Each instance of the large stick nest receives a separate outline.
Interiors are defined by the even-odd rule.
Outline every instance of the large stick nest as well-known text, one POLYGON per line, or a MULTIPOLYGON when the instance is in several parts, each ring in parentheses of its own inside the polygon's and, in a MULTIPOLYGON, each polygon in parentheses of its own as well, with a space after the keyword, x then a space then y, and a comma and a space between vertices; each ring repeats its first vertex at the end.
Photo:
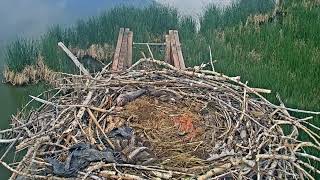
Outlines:
POLYGON ((311 176, 320 171, 312 166, 320 159, 309 153, 311 149, 320 150, 319 129, 308 122, 311 118, 300 119, 289 115, 290 111, 301 111, 287 108, 282 104, 278 106, 271 103, 258 93, 261 89, 251 88, 237 79, 214 72, 193 68, 186 70, 179 70, 168 64, 156 60, 142 59, 125 72, 114 73, 104 70, 93 77, 65 74, 54 82, 56 88, 32 99, 42 104, 33 111, 27 106, 12 119, 12 129, 0 131, 11 136, 6 142, 17 143, 16 151, 27 149, 27 153, 21 161, 11 165, 0 160, 0 162, 13 172, 12 179, 20 178, 57 179, 64 177, 80 179, 149 179, 153 178, 168 179, 195 178, 202 179, 218 178, 247 179, 275 178, 286 179, 314 178, 311 176), (87 152, 88 148, 96 157, 88 156, 80 167, 71 163, 82 160, 83 156, 75 156, 76 152, 87 152), (310 141, 303 142, 298 138, 300 134, 308 135, 310 141), (149 63, 147 71, 140 68, 144 63, 149 63), (57 164, 61 165, 59 170, 57 164))

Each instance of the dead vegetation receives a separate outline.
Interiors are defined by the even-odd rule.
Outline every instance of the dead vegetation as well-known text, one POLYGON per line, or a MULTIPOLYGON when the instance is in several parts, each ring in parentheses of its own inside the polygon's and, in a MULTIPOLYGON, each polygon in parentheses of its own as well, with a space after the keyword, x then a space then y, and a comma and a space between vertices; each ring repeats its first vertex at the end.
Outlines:
POLYGON ((37 61, 35 65, 29 65, 25 67, 24 68, 21 72, 16 72, 11 70, 7 67, 6 66, 3 72, 3 74, 5 83, 9 83, 13 85, 21 86, 23 85, 36 83, 39 81, 43 80, 49 83, 55 81, 56 78, 58 78, 59 74, 51 70, 44 64, 43 57, 39 56, 37 61))
POLYGON ((271 22, 278 21, 284 17, 286 13, 285 10, 283 8, 284 5, 284 1, 282 0, 276 0, 274 9, 272 13, 262 14, 257 14, 251 15, 247 18, 245 26, 252 25, 258 26, 271 22))
POLYGON ((269 22, 271 18, 270 15, 266 14, 259 14, 257 15, 251 15, 247 18, 246 25, 247 27, 250 24, 252 24, 256 26, 258 26, 269 22))
MULTIPOLYGON (((44 62, 43 58, 40 54, 37 61, 34 65, 29 65, 25 67, 21 72, 16 72, 12 70, 7 67, 4 68, 3 73, 5 83, 8 83, 15 86, 20 86, 30 84, 34 84, 40 81, 44 81, 50 84, 61 74, 51 70, 44 62)), ((109 60, 113 57, 114 49, 111 45, 106 44, 102 45, 98 44, 92 44, 88 49, 70 48, 71 52, 76 55, 80 59, 87 57, 89 57, 100 62, 104 64, 108 60, 109 60)))
POLYGON ((76 55, 79 59, 81 59, 85 57, 90 57, 101 62, 106 62, 107 60, 111 60, 114 54, 114 48, 112 45, 106 44, 100 45, 102 44, 93 44, 87 49, 73 48, 69 48, 72 53, 76 55))
POLYGON ((64 74, 56 79, 55 88, 50 98, 44 100, 44 96, 32 97, 32 101, 37 101, 43 104, 31 112, 27 106, 12 118, 10 129, 0 131, 1 134, 9 134, 11 139, 0 139, 1 143, 17 144, 16 151, 28 150, 22 161, 10 165, 1 159, 0 163, 14 173, 10 179, 15 179, 23 177, 39 179, 60 179, 64 178, 89 179, 175 179, 188 178, 205 179, 220 178, 243 179, 265 178, 296 179, 312 178, 311 172, 320 173, 310 162, 320 162, 319 158, 306 152, 306 148, 320 150, 319 128, 313 126, 308 122, 311 118, 299 119, 290 115, 290 111, 314 114, 320 113, 287 108, 282 104, 278 106, 271 103, 258 93, 267 91, 249 87, 235 78, 226 76, 216 72, 191 68, 180 70, 164 62, 150 59, 141 59, 125 72, 113 73, 108 70, 108 66, 93 76, 64 74), (305 142, 298 139, 300 133, 306 133, 313 141, 305 142), (145 70, 137 68, 144 63, 152 64, 157 68, 145 70), (289 132, 284 132, 282 125, 286 125, 289 132), (86 154, 77 158, 82 153, 86 154))

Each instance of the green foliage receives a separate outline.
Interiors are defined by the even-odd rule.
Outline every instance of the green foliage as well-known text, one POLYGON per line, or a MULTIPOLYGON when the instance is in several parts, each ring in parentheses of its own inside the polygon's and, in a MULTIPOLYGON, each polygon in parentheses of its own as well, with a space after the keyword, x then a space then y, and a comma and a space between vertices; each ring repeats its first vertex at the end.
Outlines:
POLYGON ((75 68, 72 63, 68 58, 66 55, 57 45, 59 41, 65 42, 67 31, 66 31, 59 26, 54 26, 50 28, 46 34, 42 36, 40 46, 41 55, 44 57, 45 64, 51 69, 56 71, 69 72, 74 72, 75 68))
MULTIPOLYGON (((61 50, 57 47, 57 43, 61 41, 65 43, 66 46, 76 47, 86 49, 92 44, 102 44, 106 43, 116 45, 117 38, 120 27, 129 27, 134 33, 134 40, 139 42, 164 41, 164 34, 170 29, 179 29, 179 18, 177 10, 168 7, 157 5, 156 4, 143 9, 128 7, 121 7, 115 8, 97 17, 92 17, 86 20, 80 20, 74 25, 69 28, 63 28, 57 25, 50 28, 47 33, 42 36, 39 43, 34 41, 28 41, 20 39, 8 47, 7 63, 11 69, 13 69, 20 72, 25 65, 34 63, 39 52, 43 56, 46 64, 52 69, 58 71, 70 72, 75 71, 75 69, 71 62, 61 50)), ((182 24, 188 30, 184 32, 194 32, 193 20, 185 19, 182 24)), ((140 51, 147 52, 145 47, 138 47, 134 52, 134 57, 137 58, 141 57, 140 51)), ((158 51, 154 53, 159 55, 158 51)))
MULTIPOLYGON (((302 109, 308 109, 316 111, 320 111, 320 98, 319 100, 320 93, 319 89, 320 85, 320 38, 319 34, 320 30, 319 22, 320 18, 320 6, 308 6, 302 3, 297 3, 293 6, 286 4, 285 9, 286 15, 282 18, 282 22, 268 22, 260 26, 254 25, 244 26, 242 22, 228 27, 222 21, 217 24, 209 25, 213 17, 207 16, 202 21, 206 27, 201 33, 213 48, 214 58, 219 61, 216 65, 216 69, 229 75, 240 75, 243 81, 249 81, 249 85, 259 87, 271 89, 273 93, 267 97, 275 103, 279 103, 275 97, 275 93, 278 92, 287 106, 302 109), (211 26, 218 27, 225 27, 223 28, 211 28, 211 26)), ((311 122, 318 127, 320 126, 320 117, 316 116, 311 122)), ((303 140, 309 138, 305 133, 300 136, 303 140)), ((293 116, 304 117, 305 115, 295 113, 293 116)), ((315 156, 319 157, 319 152, 312 152, 315 156)))
POLYGON ((316 25, 319 20, 319 7, 315 7, 311 9, 307 9, 302 6, 287 9, 288 13, 283 20, 282 24, 272 23, 267 23, 258 27, 254 25, 244 26, 238 25, 218 31, 213 29, 211 34, 203 33, 209 43, 214 47, 215 58, 222 60, 217 65, 218 69, 229 74, 242 76, 244 80, 249 80, 253 85, 272 89, 282 95, 286 103, 291 106, 297 106, 304 109, 312 109, 319 110, 320 98, 313 98, 319 95, 319 91, 317 90, 320 86, 320 63, 319 38, 318 34, 320 27, 316 25))
POLYGON ((81 20, 77 22, 74 26, 66 30, 66 34, 65 38, 71 45, 83 48, 87 48, 89 46, 94 43, 105 43, 114 44, 116 43, 119 30, 122 27, 127 27, 131 29, 134 33, 135 37, 134 36, 135 41, 148 41, 152 40, 156 38, 163 38, 163 34, 170 29, 174 29, 178 28, 178 24, 179 18, 176 10, 166 7, 158 5, 154 5, 144 9, 133 8, 131 7, 121 7, 115 8, 105 13, 98 17, 93 17, 87 20, 81 20))
POLYGON ((216 29, 223 29, 228 27, 232 27, 246 22, 248 16, 252 14, 263 14, 269 12, 270 12, 270 10, 274 8, 274 1, 272 0, 241 0, 238 2, 234 2, 231 6, 227 7, 223 10, 220 9, 213 5, 208 6, 205 12, 203 17, 201 19, 201 31, 202 33, 206 32, 211 33, 211 31, 209 30, 216 29))
POLYGON ((13 42, 7 47, 5 56, 6 62, 6 63, 9 67, 11 69, 18 72, 22 71, 25 66, 34 64, 36 62, 38 55, 38 46, 37 42, 32 40, 27 40, 19 39, 13 42))

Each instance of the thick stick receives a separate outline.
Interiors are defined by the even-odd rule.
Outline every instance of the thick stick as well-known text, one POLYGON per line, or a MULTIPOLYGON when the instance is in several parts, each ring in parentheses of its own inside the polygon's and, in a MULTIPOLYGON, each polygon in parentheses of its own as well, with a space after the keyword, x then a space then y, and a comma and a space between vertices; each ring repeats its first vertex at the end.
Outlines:
POLYGON ((60 43, 59 41, 58 46, 62 48, 63 51, 64 49, 64 51, 71 59, 74 63, 80 70, 84 75, 91 76, 89 72, 79 61, 75 55, 73 55, 71 51, 61 42, 60 43))
POLYGON ((20 138, 6 139, 0 139, 0 144, 6 144, 16 142, 16 141, 24 139, 25 138, 21 137, 20 138))
POLYGON ((149 52, 152 59, 154 59, 154 56, 149 45, 147 43, 147 47, 149 52))
POLYGON ((106 134, 105 133, 101 126, 100 125, 96 118, 92 112, 89 108, 87 108, 87 112, 88 112, 91 118, 97 127, 102 133, 103 135, 106 139, 106 140, 112 149, 116 149, 115 148, 113 144, 106 134))
POLYGON ((212 70, 213 71, 215 71, 215 68, 214 67, 212 53, 211 46, 209 46, 209 52, 210 58, 210 62, 212 70))

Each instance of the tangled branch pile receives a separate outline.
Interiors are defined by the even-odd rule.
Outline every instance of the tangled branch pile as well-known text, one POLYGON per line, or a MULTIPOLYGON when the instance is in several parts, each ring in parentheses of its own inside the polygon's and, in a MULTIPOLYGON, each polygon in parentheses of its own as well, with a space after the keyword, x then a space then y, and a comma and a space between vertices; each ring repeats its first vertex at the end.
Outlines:
MULTIPOLYGON (((93 77, 74 75, 65 75, 56 82, 55 94, 46 100, 41 95, 31 100, 43 103, 38 109, 31 111, 24 110, 12 118, 12 128, 0 132, 11 134, 12 138, 5 141, 15 143, 17 151, 28 149, 27 153, 20 162, 10 166, 4 162, 0 162, 13 172, 12 179, 23 177, 42 179, 59 179, 63 177, 85 179, 149 179, 153 178, 164 179, 194 178, 201 179, 221 178, 242 179, 268 178, 291 179, 308 178, 313 179, 312 172, 320 173, 312 164, 320 161, 318 157, 306 152, 305 148, 320 150, 319 129, 307 121, 312 118, 299 119, 291 116, 288 111, 302 111, 287 108, 282 104, 278 106, 272 104, 259 94, 260 89, 251 88, 234 78, 210 71, 195 69, 179 70, 172 66, 161 61, 146 59, 142 59, 123 73, 110 73, 106 68, 93 77), (298 137, 302 132, 310 136, 311 142, 300 141, 298 137), (138 67, 145 63, 154 64, 154 69, 142 70, 138 67), (286 124, 287 134, 282 128, 286 124)), ((306 112, 316 114, 316 112, 306 112)))

